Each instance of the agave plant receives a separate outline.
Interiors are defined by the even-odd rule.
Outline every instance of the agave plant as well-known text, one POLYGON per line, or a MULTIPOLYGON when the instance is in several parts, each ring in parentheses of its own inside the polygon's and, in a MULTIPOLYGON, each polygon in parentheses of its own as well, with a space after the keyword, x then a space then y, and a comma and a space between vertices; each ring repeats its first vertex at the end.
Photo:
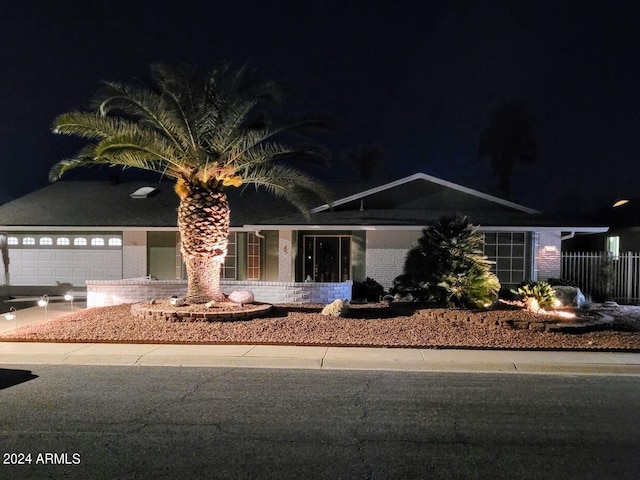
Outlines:
POLYGON ((547 308, 555 306, 557 302, 556 292, 548 282, 542 281, 524 283, 511 292, 520 296, 527 306, 528 309, 536 311, 540 308, 547 308))
POLYGON ((318 182, 292 165, 292 161, 311 160, 326 164, 328 157, 326 150, 315 144, 292 142, 290 133, 306 133, 320 122, 308 119, 288 123, 276 122, 268 112, 268 108, 281 99, 281 90, 272 82, 256 80, 246 68, 234 69, 225 63, 205 72, 187 66, 178 68, 161 65, 152 65, 154 87, 107 82, 93 99, 89 110, 62 114, 54 120, 54 133, 78 136, 91 141, 73 157, 56 163, 50 171, 50 181, 55 181, 70 169, 92 165, 111 165, 148 170, 176 180, 175 190, 180 199, 177 222, 181 238, 181 250, 186 266, 188 285, 186 299, 187 303, 203 303, 224 298, 220 288, 220 268, 227 251, 230 209, 225 191, 229 188, 252 184, 284 198, 306 213, 310 199, 330 200, 327 190, 318 182))

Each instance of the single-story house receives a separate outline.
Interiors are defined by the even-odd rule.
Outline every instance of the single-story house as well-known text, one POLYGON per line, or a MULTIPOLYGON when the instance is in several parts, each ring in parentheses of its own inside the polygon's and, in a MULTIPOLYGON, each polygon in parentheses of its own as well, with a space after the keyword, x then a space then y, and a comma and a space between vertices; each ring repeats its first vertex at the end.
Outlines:
MULTIPOLYGON (((577 233, 602 233, 607 227, 550 218, 533 209, 423 173, 416 174, 383 184, 334 183, 329 185, 335 195, 332 205, 317 205, 307 218, 285 202, 251 186, 228 190, 231 212, 230 245, 223 271, 223 291, 246 289, 254 291, 257 300, 276 302, 326 302, 335 298, 350 297, 352 283, 372 278, 388 289, 402 270, 406 253, 416 243, 426 223, 445 214, 461 213, 468 216, 484 235, 484 252, 495 264, 495 272, 505 287, 526 281, 560 276, 560 252, 563 237, 577 233)), ((21 286, 51 286, 59 282, 87 288, 90 304, 96 305, 121 301, 141 283, 156 279, 155 285, 167 285, 167 290, 155 290, 160 296, 185 283, 185 271, 181 257, 176 219, 177 200, 172 183, 61 181, 0 206, 0 240, 6 244, 9 262, 6 283, 16 290, 21 286)))

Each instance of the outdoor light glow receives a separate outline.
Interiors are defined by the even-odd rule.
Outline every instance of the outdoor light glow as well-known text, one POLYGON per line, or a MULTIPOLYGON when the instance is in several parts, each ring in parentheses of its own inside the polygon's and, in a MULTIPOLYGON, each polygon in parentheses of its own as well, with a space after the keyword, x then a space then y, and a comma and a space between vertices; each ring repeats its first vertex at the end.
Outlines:
POLYGON ((72 294, 68 293, 64 295, 64 300, 68 301, 72 301, 73 299, 74 298, 72 294))
POLYGON ((42 296, 40 300, 38 300, 38 306, 46 308, 48 304, 49 298, 47 294, 46 294, 42 296))
POLYGON ((16 328, 16 320, 17 316, 15 307, 11 307, 9 311, 5 315, 5 319, 8 321, 13 321, 14 323, 14 328, 16 328))
POLYGON ((614 208, 619 207, 629 202, 629 200, 627 199, 621 199, 617 201, 613 204, 613 206, 614 208))

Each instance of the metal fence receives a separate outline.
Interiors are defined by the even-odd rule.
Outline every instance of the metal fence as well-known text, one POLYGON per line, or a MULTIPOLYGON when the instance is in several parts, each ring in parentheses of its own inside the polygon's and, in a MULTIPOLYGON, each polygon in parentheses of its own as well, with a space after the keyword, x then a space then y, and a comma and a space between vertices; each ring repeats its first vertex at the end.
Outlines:
POLYGON ((619 303, 630 304, 640 304, 640 253, 625 252, 613 257, 610 252, 567 252, 562 254, 562 278, 574 283, 588 296, 592 297, 595 301, 614 300, 619 303))

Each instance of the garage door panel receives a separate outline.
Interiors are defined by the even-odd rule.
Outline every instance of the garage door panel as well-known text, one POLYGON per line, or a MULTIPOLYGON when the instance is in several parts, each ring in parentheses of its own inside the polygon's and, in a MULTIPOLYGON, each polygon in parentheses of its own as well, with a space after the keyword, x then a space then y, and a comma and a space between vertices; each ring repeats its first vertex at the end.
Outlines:
POLYGON ((84 286, 87 280, 118 279, 122 278, 122 251, 113 249, 107 250, 90 250, 86 248, 82 250, 62 249, 34 249, 9 249, 11 282, 14 285, 54 285, 58 282, 63 283, 71 283, 78 286, 84 286))

